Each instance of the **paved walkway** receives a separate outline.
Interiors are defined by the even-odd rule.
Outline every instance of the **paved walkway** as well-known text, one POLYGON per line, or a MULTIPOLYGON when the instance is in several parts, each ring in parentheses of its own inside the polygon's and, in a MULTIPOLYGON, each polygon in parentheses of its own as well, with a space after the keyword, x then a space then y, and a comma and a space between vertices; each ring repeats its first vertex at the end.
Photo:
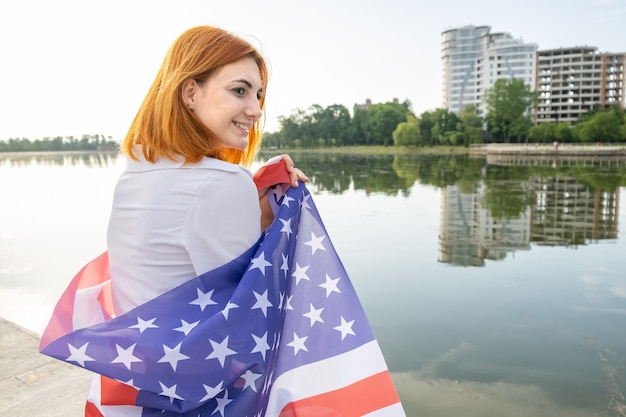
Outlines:
POLYGON ((0 416, 13 417, 81 417, 90 383, 92 374, 84 369, 76 367, 38 353, 39 336, 0 317, 0 416))

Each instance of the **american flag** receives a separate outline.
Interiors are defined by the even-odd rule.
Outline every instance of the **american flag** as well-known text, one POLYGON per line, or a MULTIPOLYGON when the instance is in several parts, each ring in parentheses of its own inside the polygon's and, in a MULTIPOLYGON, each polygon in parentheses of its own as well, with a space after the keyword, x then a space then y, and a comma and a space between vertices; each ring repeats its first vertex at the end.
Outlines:
POLYGON ((128 404, 139 406, 142 416, 219 416, 223 417, 284 416, 405 416, 380 348, 351 282, 331 242, 307 188, 302 183, 298 188, 277 186, 270 193, 277 218, 253 248, 225 266, 206 273, 118 317, 110 317, 108 261, 105 253, 83 268, 74 279, 61 299, 41 340, 40 352, 102 375, 103 386, 116 385, 122 389, 108 395, 113 401, 102 401, 99 412, 128 404))

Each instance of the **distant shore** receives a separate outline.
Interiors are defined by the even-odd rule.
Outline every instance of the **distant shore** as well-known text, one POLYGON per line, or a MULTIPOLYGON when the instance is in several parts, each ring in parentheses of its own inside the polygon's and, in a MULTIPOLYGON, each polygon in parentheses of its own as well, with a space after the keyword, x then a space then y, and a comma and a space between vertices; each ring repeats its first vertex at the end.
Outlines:
POLYGON ((547 156, 551 157, 566 156, 572 157, 581 156, 626 158, 626 145, 616 144, 546 144, 510 144, 492 143, 494 144, 474 145, 469 148, 470 154, 477 155, 500 156, 547 156))

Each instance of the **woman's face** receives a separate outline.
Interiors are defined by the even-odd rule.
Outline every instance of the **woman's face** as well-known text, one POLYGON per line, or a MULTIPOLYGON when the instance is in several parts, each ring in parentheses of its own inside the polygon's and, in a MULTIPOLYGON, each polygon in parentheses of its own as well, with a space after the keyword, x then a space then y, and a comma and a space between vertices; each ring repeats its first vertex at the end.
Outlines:
POLYGON ((255 60, 250 57, 246 57, 217 69, 206 81, 199 84, 194 80, 188 80, 183 89, 183 98, 188 106, 205 126, 215 134, 220 144, 227 148, 245 149, 248 144, 248 134, 251 127, 262 116, 259 100, 263 93, 259 69, 255 60))

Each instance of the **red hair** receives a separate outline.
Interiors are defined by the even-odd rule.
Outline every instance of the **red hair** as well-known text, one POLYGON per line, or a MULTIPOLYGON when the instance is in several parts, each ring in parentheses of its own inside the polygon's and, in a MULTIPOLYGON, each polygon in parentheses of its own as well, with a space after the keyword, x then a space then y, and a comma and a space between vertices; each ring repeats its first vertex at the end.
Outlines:
POLYGON ((220 146, 214 134, 187 109, 182 100, 182 84, 190 78, 202 82, 209 78, 216 69, 245 57, 252 57, 258 66, 264 94, 259 100, 260 109, 264 111, 264 100, 268 79, 268 70, 264 59, 258 51, 246 41, 222 29, 209 26, 197 26, 186 31, 179 36, 169 49, 158 72, 121 145, 122 152, 134 160, 138 159, 133 153, 134 145, 140 144, 146 161, 154 162, 161 157, 172 159, 182 156, 186 164, 197 162, 205 156, 214 157, 233 163, 250 166, 260 146, 263 118, 259 119, 249 131, 247 147, 243 150, 224 148, 220 146))

